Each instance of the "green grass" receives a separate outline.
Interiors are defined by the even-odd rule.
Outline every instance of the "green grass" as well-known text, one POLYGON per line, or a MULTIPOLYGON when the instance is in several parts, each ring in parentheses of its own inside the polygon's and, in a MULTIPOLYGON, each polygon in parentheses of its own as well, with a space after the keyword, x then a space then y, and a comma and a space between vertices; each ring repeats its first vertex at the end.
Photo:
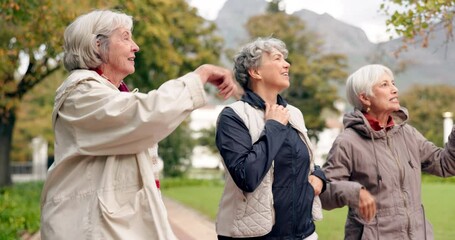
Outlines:
POLYGON ((162 185, 161 191, 164 195, 173 199, 198 211, 207 216, 212 220, 215 220, 219 202, 222 194, 223 188, 223 183, 218 180, 191 180, 190 185, 184 186, 186 180, 178 180, 164 179, 162 185))
MULTIPOLYGON (((452 219, 455 215, 455 204, 451 204, 455 199, 455 184, 435 181, 431 179, 423 183, 422 189, 423 195, 423 200, 427 217, 433 226, 435 239, 442 240, 448 240, 455 239, 455 228, 452 227, 452 219)), ((193 182, 191 186, 184 186, 184 184, 175 184, 171 183, 169 187, 162 189, 163 194, 199 211, 210 218, 211 220, 215 220, 219 202, 223 189, 223 185, 218 183, 214 183, 202 185, 193 182)), ((345 208, 337 209, 330 211, 324 211, 324 220, 315 223, 319 237, 322 240, 343 239, 344 233, 344 225, 348 208, 344 207, 345 208)), ((166 178, 163 182, 167 182, 166 178)), ((210 183, 214 181, 206 181, 210 183)))
POLYGON ((455 184, 441 183, 424 183, 422 187, 422 196, 426 214, 427 218, 433 226, 434 234, 436 239, 440 240, 444 240, 455 239, 455 229, 453 226, 453 219, 455 216, 455 204, 453 204, 455 200, 455 184))
POLYGON ((27 183, 19 183, 10 187, 0 188, 0 239, 20 239, 20 236, 25 233, 33 233, 38 231, 40 227, 40 196, 43 183, 41 182, 31 182, 27 183))

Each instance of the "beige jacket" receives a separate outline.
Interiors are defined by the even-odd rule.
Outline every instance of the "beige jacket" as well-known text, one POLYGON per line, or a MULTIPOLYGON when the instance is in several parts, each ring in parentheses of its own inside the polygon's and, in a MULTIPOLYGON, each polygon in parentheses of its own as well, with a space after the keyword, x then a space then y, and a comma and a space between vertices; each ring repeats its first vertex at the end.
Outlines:
MULTIPOLYGON (((237 187, 229 172, 226 172, 226 177, 225 188, 220 203, 216 223, 216 230, 218 235, 242 238, 243 237, 256 237, 265 235, 271 231, 275 221, 275 211, 273 205, 273 196, 272 192, 273 176, 273 165, 265 176, 260 185, 251 193, 244 192, 237 187)), ((264 112, 256 109, 246 102, 238 101, 228 106, 243 120, 250 132, 251 138, 253 143, 258 140, 265 125, 264 112)), ((289 121, 292 126, 297 129, 302 139, 309 148, 311 163, 310 169, 314 169, 313 154, 312 155, 311 143, 307 135, 307 130, 301 112, 291 105, 287 105, 291 116, 289 121)), ((314 212, 312 214, 322 218, 322 208, 313 206, 314 212)), ((319 202, 319 197, 316 197, 316 201, 319 202)))
POLYGON ((42 193, 41 204, 41 236, 43 240, 53 239, 176 239, 169 224, 165 207, 155 183, 154 171, 156 171, 157 143, 169 135, 194 109, 206 104, 206 96, 198 75, 190 73, 178 79, 168 81, 158 89, 147 93, 130 93, 120 92, 116 87, 93 71, 85 70, 77 70, 72 72, 65 82, 61 85, 57 92, 53 114, 53 124, 55 136, 55 162, 50 168, 42 193))

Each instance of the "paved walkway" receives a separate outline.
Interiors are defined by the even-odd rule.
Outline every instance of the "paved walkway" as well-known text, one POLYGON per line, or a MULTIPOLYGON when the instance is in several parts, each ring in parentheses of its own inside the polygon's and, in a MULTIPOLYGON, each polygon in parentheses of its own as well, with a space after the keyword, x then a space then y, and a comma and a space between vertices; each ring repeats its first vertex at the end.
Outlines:
POLYGON ((202 215, 194 210, 184 206, 173 200, 168 198, 163 198, 166 207, 168 212, 168 217, 175 234, 179 240, 216 240, 215 224, 206 217, 202 215))
MULTIPOLYGON (((215 224, 206 217, 202 215, 194 210, 184 206, 177 202, 171 199, 163 197, 164 202, 168 212, 168 217, 171 224, 173 230, 175 234, 179 240, 216 240, 215 224)), ((27 240, 40 240, 39 232, 31 236, 23 236, 22 239, 27 240)))

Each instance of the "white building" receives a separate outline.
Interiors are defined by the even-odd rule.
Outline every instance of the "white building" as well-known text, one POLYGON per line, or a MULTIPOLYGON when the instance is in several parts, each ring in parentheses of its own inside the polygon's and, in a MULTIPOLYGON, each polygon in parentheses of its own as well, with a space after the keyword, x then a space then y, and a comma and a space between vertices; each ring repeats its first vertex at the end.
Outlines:
MULTIPOLYGON (((191 113, 190 118, 190 122, 189 126, 194 132, 193 138, 197 138, 201 134, 197 132, 203 129, 209 129, 215 127, 218 116, 224 107, 223 105, 206 105, 206 106, 195 110, 191 113)), ((193 153, 191 157, 191 161, 192 167, 197 168, 222 168, 221 159, 221 155, 213 153, 206 147, 202 146, 197 146, 193 149, 193 153)))

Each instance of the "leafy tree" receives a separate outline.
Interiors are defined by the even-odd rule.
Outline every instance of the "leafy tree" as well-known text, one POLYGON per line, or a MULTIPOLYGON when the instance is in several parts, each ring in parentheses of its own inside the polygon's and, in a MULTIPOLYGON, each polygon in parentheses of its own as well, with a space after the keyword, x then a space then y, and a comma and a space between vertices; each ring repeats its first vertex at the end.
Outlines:
POLYGON ((409 123, 416 128, 429 140, 439 146, 443 146, 443 120, 442 113, 447 111, 455 113, 455 87, 447 85, 416 85, 405 92, 400 98, 400 102, 402 106, 406 107, 409 111, 410 118, 409 123))
POLYGON ((51 157, 53 154, 53 144, 54 138, 53 134, 51 117, 53 108, 55 91, 57 88, 65 78, 66 71, 58 70, 47 78, 42 82, 25 94, 18 108, 16 125, 14 129, 14 139, 12 147, 13 147, 11 155, 13 161, 22 162, 30 160, 32 156, 32 152, 30 146, 30 141, 35 137, 42 136, 48 143, 48 153, 51 157))
MULTIPOLYGON (((338 98, 337 87, 337 83, 341 83, 347 76, 345 70, 346 66, 346 56, 338 54, 322 54, 321 47, 322 42, 313 34, 305 29, 305 24, 301 19, 295 16, 289 15, 282 11, 280 7, 269 7, 269 12, 250 18, 246 25, 247 30, 251 38, 273 36, 282 40, 286 43, 289 53, 288 59, 291 64, 290 73, 291 85, 283 94, 288 101, 302 111, 311 137, 317 137, 317 133, 325 127, 325 120, 321 115, 322 110, 330 110, 334 112, 338 111, 333 104, 338 98)), ((280 1, 273 1, 269 4, 280 4, 280 1)))
POLYGON ((77 11, 82 4, 75 5, 70 1, 62 1, 58 4, 51 0, 2 0, 0 4, 0 63, 0 110, 0 186, 11 184, 11 177, 9 166, 14 127, 16 122, 18 106, 27 92, 61 67, 59 63, 62 43, 63 32, 66 25, 77 15, 77 11), (25 66, 24 71, 19 71, 19 66, 25 66))
MULTIPOLYGON (((2 0, 0 4, 0 84, 0 159, 0 186, 11 184, 11 176, 9 167, 13 133, 19 106, 24 97, 31 89, 62 68, 61 59, 63 40, 63 32, 67 25, 79 15, 97 7, 108 8, 116 8, 133 16, 136 22, 134 32, 135 38, 141 47, 141 51, 137 56, 137 74, 131 75, 130 87, 140 87, 143 92, 157 87, 168 79, 174 78, 192 70, 197 66, 203 63, 210 62, 214 63, 218 57, 221 41, 214 33, 214 26, 196 15, 195 9, 191 8, 183 0, 173 1, 155 0, 137 1, 110 1, 94 0, 78 2, 63 0, 57 4, 50 0, 21 0, 17 1, 9 0, 2 0), (23 65, 27 66, 24 72, 19 73, 18 68, 23 65)), ((25 121, 23 126, 29 132, 16 131, 18 142, 16 149, 24 148, 26 139, 35 134, 25 121)), ((161 146, 162 152, 172 148, 180 149, 170 141, 166 141, 161 146)), ((180 161, 188 156, 188 151, 179 151, 176 158, 180 161)), ((187 145, 184 141, 175 141, 183 147, 187 145)), ((18 159, 24 159, 26 155, 17 154, 18 159)), ((36 112, 30 112, 31 114, 44 114, 36 112)), ((177 132, 186 130, 178 128, 177 132)))
POLYGON ((136 72, 129 79, 128 84, 134 87, 141 88, 141 91, 146 91, 158 88, 161 84, 170 79, 178 77, 191 71, 197 67, 207 62, 216 63, 219 57, 222 44, 222 39, 215 34, 216 26, 197 15, 196 9, 190 6, 183 0, 172 1, 154 0, 136 0, 132 1, 126 0, 122 0, 118 6, 119 9, 133 15, 135 22, 133 34, 137 43, 141 48, 136 57, 136 72))
MULTIPOLYGON (((161 84, 170 79, 178 77, 192 71, 199 66, 205 63, 217 63, 220 55, 222 39, 215 34, 216 26, 197 15, 196 9, 191 7, 183 0, 170 1, 156 0, 119 1, 118 8, 132 15, 136 21, 133 33, 135 40, 141 49, 136 55, 136 71, 126 82, 132 87, 138 87, 143 92, 158 88, 161 84)), ((166 139, 159 143, 159 155, 164 159, 164 174, 168 176, 177 176, 183 173, 186 168, 194 144, 188 122, 184 122, 166 139)))
POLYGON ((218 153, 218 149, 217 149, 215 140, 216 130, 215 126, 213 126, 213 127, 201 129, 199 132, 200 132, 200 136, 196 139, 197 145, 204 146, 208 148, 211 153, 218 153))
POLYGON ((427 0, 423 1, 411 0, 384 0, 380 8, 385 13, 390 16, 386 22, 389 27, 389 31, 393 30, 399 35, 403 37, 403 45, 398 51, 406 49, 408 44, 415 43, 418 38, 422 47, 427 47, 430 39, 431 33, 439 28, 443 28, 446 33, 446 41, 453 40, 453 28, 455 8, 455 1, 451 0, 427 0), (400 9, 398 10, 391 10, 393 9, 400 9))

